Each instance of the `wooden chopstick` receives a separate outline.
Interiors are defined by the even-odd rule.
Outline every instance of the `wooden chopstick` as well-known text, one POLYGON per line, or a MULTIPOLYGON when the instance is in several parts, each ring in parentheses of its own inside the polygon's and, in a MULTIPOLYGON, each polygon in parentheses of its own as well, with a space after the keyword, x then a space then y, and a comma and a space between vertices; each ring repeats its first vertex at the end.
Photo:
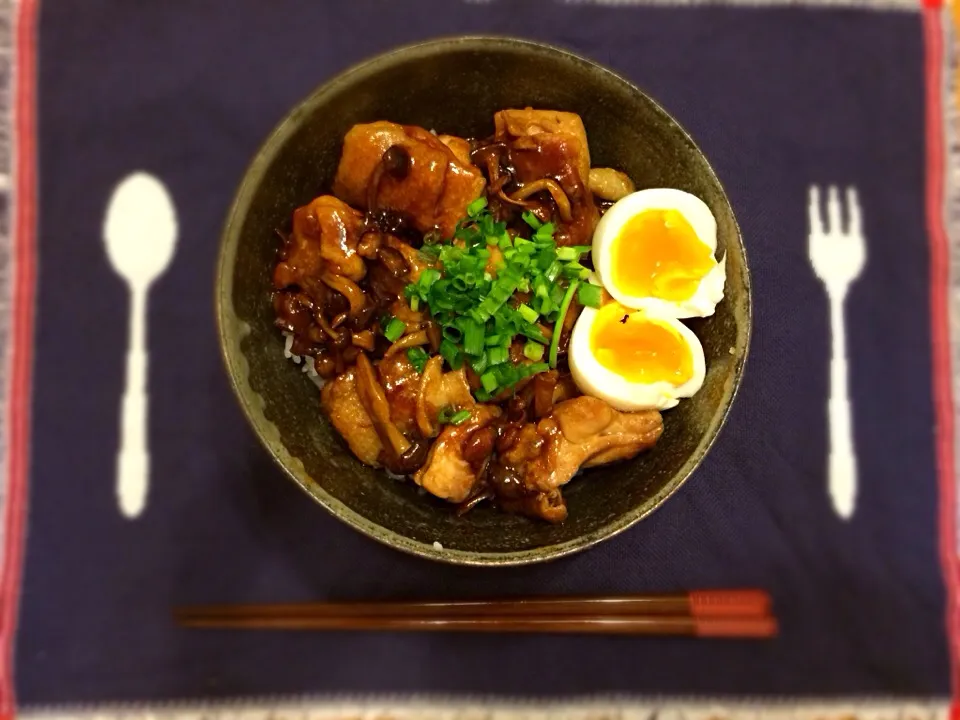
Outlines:
POLYGON ((768 638, 776 636, 778 629, 776 619, 770 616, 743 617, 705 617, 660 615, 648 616, 631 616, 555 617, 491 616, 470 616, 441 618, 390 616, 289 616, 264 616, 205 618, 181 618, 180 623, 186 627, 201 628, 268 629, 279 630, 362 630, 468 632, 611 634, 620 635, 669 635, 725 638, 768 638))
POLYGON ((295 629, 302 630, 369 630, 620 634, 633 635, 681 635, 703 637, 774 637, 777 632, 777 622, 770 614, 771 601, 768 594, 759 590, 717 590, 674 594, 577 597, 525 598, 508 600, 323 603, 184 607, 174 611, 174 617, 182 626, 198 628, 295 629))
POLYGON ((398 616, 435 618, 440 617, 531 616, 660 615, 731 617, 764 615, 770 613, 771 601, 768 592, 752 589, 738 590, 714 590, 664 594, 624 595, 589 597, 542 597, 490 600, 356 602, 335 602, 288 604, 187 606, 174 611, 177 619, 268 617, 327 617, 331 616, 368 617, 398 616))

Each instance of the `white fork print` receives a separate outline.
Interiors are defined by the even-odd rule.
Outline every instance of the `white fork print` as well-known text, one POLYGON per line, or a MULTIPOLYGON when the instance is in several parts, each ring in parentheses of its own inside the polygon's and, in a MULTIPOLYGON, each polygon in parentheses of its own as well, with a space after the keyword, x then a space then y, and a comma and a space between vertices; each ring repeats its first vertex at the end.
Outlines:
POLYGON ((849 287, 862 271, 866 256, 865 240, 862 233, 861 212, 856 188, 846 188, 846 206, 847 226, 845 231, 841 218, 841 202, 837 187, 831 186, 828 191, 826 223, 822 214, 819 188, 813 185, 809 188, 808 209, 809 222, 808 251, 812 267, 826 288, 830 306, 830 323, 832 339, 828 409, 829 437, 828 482, 834 510, 844 519, 850 518, 854 511, 857 492, 857 468, 853 439, 847 363, 844 305, 849 287))

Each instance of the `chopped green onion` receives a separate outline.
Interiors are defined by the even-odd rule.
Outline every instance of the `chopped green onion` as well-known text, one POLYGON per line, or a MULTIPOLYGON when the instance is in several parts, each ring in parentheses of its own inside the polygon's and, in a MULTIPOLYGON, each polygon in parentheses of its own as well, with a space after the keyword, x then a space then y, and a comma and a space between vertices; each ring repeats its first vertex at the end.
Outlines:
POLYGON ((432 285, 440 278, 440 272, 434 268, 425 268, 422 272, 417 283, 422 290, 429 290, 432 285))
POLYGON ((533 341, 528 341, 524 347, 524 355, 529 359, 533 361, 538 361, 543 357, 544 351, 544 345, 533 341))
POLYGON ((469 410, 464 409, 454 412, 451 407, 445 406, 438 412, 438 422, 441 424, 449 424, 458 425, 470 418, 471 414, 469 410))
POLYGON ((539 317, 539 313, 527 305, 522 303, 517 307, 517 309, 522 317, 529 323, 535 323, 539 317))
POLYGON ((383 329, 383 333, 386 338, 392 342, 395 342, 403 335, 406 328, 406 324, 398 318, 394 317, 388 322, 387 326, 383 329))
POLYGON ((461 329, 454 325, 450 324, 444 326, 442 332, 443 338, 455 343, 459 343, 461 341, 463 334, 461 329))
POLYGON ((412 347, 407 350, 407 355, 408 359, 418 373, 423 373, 425 367, 429 359, 429 355, 420 347, 412 347))
POLYGON ((477 356, 482 354, 484 350, 484 328, 478 323, 470 318, 463 318, 462 321, 464 328, 463 340, 464 352, 469 355, 473 356, 477 356))
POLYGON ((455 344, 446 338, 444 338, 439 347, 439 353, 444 358, 451 369, 458 370, 462 365, 462 356, 459 350, 455 344))
POLYGON ((589 270, 577 262, 570 262, 563 267, 562 272, 563 276, 570 279, 585 279, 584 272, 589 276, 589 270))
POLYGON ((553 282, 560 274, 563 268, 562 264, 558 260, 554 260, 545 271, 544 274, 549 281, 553 282))
POLYGON ((471 413, 469 410, 464 409, 455 413, 451 416, 449 420, 449 424, 455 425, 459 425, 471 417, 471 413))
POLYGON ((489 365, 497 365, 506 362, 508 355, 508 351, 502 346, 500 347, 494 347, 487 350, 488 362, 489 365))
POLYGON ((439 257, 440 251, 440 246, 436 244, 425 244, 421 247, 420 252, 429 259, 435 259, 439 257))
MULTIPOLYGON (((434 236, 420 251, 437 266, 424 268, 416 282, 406 285, 403 294, 412 310, 429 312, 431 320, 441 331, 440 354, 448 366, 455 370, 466 364, 483 380, 473 394, 481 402, 513 387, 521 379, 551 367, 544 361, 556 362, 557 349, 547 350, 558 344, 558 335, 573 298, 592 306, 602 301, 601 289, 580 283, 591 272, 578 261, 592 249, 588 244, 558 248, 554 238, 557 227, 552 223, 544 223, 531 212, 523 212, 523 220, 531 229, 527 237, 513 236, 503 221, 497 222, 485 198, 478 198, 467 205, 465 216, 457 224, 453 241, 434 236), (526 364, 518 365, 511 359, 511 345, 519 340, 526 364), (549 323, 554 329, 551 343, 542 323, 549 323)), ((380 325, 383 335, 401 337, 407 329, 399 319, 384 317, 380 325)), ((412 365, 421 372, 429 358, 426 348, 411 348, 406 354, 412 365)), ((454 413, 448 409, 444 416, 448 421, 454 413)))
POLYGON ((544 372, 550 369, 549 365, 547 363, 538 362, 526 365, 522 368, 524 377, 528 377, 534 375, 544 372))
POLYGON ((484 353, 470 360, 470 366, 477 375, 482 375, 488 366, 488 355, 484 353))
POLYGON ((563 299, 564 295, 564 288, 558 284, 551 287, 551 300, 553 304, 559 307, 563 299))
POLYGON ((514 238, 514 245, 515 249, 524 254, 532 254, 537 250, 536 245, 530 240, 520 237, 514 238))
POLYGON ((530 324, 532 325, 527 325, 521 328, 521 333, 525 336, 537 342, 547 344, 549 341, 540 330, 538 326, 530 324))
POLYGON ((497 380, 500 387, 509 387, 513 385, 522 378, 522 373, 514 364, 504 363, 493 368, 493 372, 497 380))
POLYGON ((582 284, 579 288, 577 298, 580 304, 588 307, 597 308, 601 307, 602 299, 602 286, 591 284, 582 284))
POLYGON ((535 230, 539 229, 542 225, 541 221, 530 211, 524 211, 521 216, 524 221, 532 228, 535 230))
POLYGON ((535 310, 542 315, 548 315, 553 309, 553 304, 549 296, 543 297, 538 295, 534 299, 532 305, 535 310))
POLYGON ((537 254, 537 265, 540 270, 545 271, 552 265, 556 259, 556 253, 554 249, 550 248, 544 248, 537 254))
POLYGON ((568 287, 561 303, 557 320, 554 329, 550 345, 549 358, 549 364, 551 368, 556 368, 559 344, 563 323, 571 302, 579 284, 579 280, 574 280, 568 287))
POLYGON ((487 205, 487 198, 482 195, 467 205, 467 215, 472 218, 477 216, 487 205))
POLYGON ((548 241, 552 241, 555 228, 555 224, 548 222, 539 227, 534 234, 533 239, 540 242, 548 241))

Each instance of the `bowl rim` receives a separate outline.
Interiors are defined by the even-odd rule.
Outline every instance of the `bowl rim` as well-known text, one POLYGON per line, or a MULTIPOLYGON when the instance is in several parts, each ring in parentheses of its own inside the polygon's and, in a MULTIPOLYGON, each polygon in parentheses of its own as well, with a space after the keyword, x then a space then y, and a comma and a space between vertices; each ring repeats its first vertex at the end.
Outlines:
POLYGON ((751 275, 741 231, 724 188, 708 159, 683 126, 658 103, 628 79, 599 63, 552 44, 507 35, 487 34, 441 36, 395 47, 354 64, 321 83, 284 115, 260 146, 244 171, 225 219, 219 242, 214 289, 214 297, 218 342, 230 385, 254 433, 277 465, 312 498, 327 511, 363 534, 387 546, 419 557, 452 565, 498 567, 526 565, 554 560, 588 549, 625 531, 653 513, 686 483, 712 448, 725 424, 738 393, 746 366, 752 334, 753 308, 751 275), (699 446, 660 493, 592 531, 560 543, 507 552, 482 552, 444 548, 408 537, 366 518, 335 497, 314 481, 305 482, 286 460, 293 457, 277 439, 276 444, 268 438, 269 420, 259 418, 241 388, 238 375, 246 371, 245 362, 234 357, 233 344, 239 345, 240 339, 233 340, 227 315, 233 313, 233 274, 241 230, 254 194, 263 178, 270 161, 296 131, 301 117, 343 86, 375 73, 399 60, 415 59, 447 49, 467 49, 488 50, 493 46, 504 48, 524 48, 552 55, 563 61, 580 64, 620 82, 652 104, 654 110, 673 123, 693 149, 700 155, 708 171, 716 180, 722 197, 731 208, 736 245, 744 262, 745 306, 744 344, 734 367, 734 377, 720 414, 699 446))

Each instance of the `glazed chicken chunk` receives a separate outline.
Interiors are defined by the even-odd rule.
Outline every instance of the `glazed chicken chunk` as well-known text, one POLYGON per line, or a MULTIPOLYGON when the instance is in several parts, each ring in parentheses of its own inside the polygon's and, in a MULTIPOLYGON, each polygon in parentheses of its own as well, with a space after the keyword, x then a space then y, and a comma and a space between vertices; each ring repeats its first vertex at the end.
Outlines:
POLYGON ((276 266, 274 274, 274 285, 279 289, 298 284, 306 289, 324 275, 341 276, 358 283, 366 273, 365 263, 357 251, 363 228, 363 215, 336 197, 325 195, 316 198, 307 205, 297 209, 293 216, 293 231, 286 245, 286 258, 276 266))
POLYGON ((343 150, 334 183, 334 194, 356 207, 371 211, 390 210, 408 215, 421 233, 438 228, 445 237, 451 237, 459 219, 464 216, 467 205, 482 194, 486 182, 480 170, 469 163, 468 146, 463 139, 443 135, 443 140, 422 128, 382 121, 354 126, 345 136, 343 150))
POLYGON ((321 404, 328 418, 347 443, 350 449, 360 461, 373 467, 380 467, 380 457, 383 447, 380 438, 372 420, 361 401, 356 382, 356 370, 352 367, 323 386, 321 393, 321 404))
POLYGON ((551 414, 535 423, 528 423, 507 433, 498 444, 499 455, 493 471, 493 479, 515 510, 556 522, 564 520, 567 512, 558 491, 583 467, 588 467, 629 459, 655 444, 663 430, 662 417, 658 411, 628 413, 617 411, 604 401, 590 396, 580 396, 555 405, 551 414))
POLYGON ((501 463, 517 470, 527 488, 544 491, 554 490, 567 483, 581 467, 589 467, 634 457, 641 451, 654 445, 662 432, 662 417, 658 411, 648 411, 629 413, 617 411, 601 399, 589 396, 581 396, 558 404, 550 415, 538 422, 524 425, 512 447, 501 455, 501 463))
POLYGON ((521 192, 513 194, 514 199, 523 200, 535 193, 548 192, 556 205, 560 221, 556 238, 559 245, 588 244, 599 219, 599 213, 588 185, 590 170, 590 159, 585 129, 579 116, 572 113, 527 108, 523 110, 504 110, 495 114, 496 138, 510 147, 516 178, 522 185, 521 192))
POLYGON ((590 168, 590 156, 585 127, 579 114, 559 111, 527 108, 502 110, 494 115, 496 135, 500 137, 517 139, 545 135, 553 135, 566 144, 566 156, 582 183, 587 182, 590 168))
POLYGON ((426 463, 414 476, 415 482, 436 497, 455 503, 463 502, 470 497, 493 451, 495 439, 495 430, 491 425, 500 415, 500 409, 492 405, 477 405, 472 408, 470 417, 459 425, 446 425, 432 446, 426 463))

